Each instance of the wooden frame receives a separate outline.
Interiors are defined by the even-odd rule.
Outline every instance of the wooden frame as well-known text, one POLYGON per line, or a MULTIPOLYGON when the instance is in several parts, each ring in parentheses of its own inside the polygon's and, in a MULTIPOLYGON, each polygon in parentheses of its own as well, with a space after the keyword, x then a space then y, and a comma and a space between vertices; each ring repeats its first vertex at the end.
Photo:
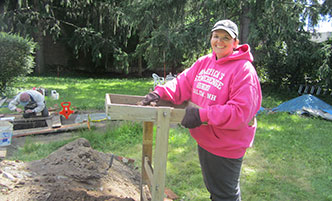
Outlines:
POLYGON ((111 120, 126 120, 143 121, 143 136, 142 159, 142 171, 140 188, 141 192, 141 200, 146 200, 143 190, 143 185, 147 184, 149 186, 152 198, 152 201, 164 201, 164 194, 166 174, 166 170, 168 146, 169 128, 170 123, 180 123, 185 113, 186 103, 181 105, 173 105, 172 103, 160 100, 156 106, 142 106, 137 104, 145 97, 141 96, 137 96, 114 94, 106 94, 105 101, 106 114, 110 116, 111 120), (157 128, 156 133, 154 160, 152 160, 153 128, 155 122, 157 128))
POLYGON ((157 113, 158 109, 165 108, 169 108, 171 111, 170 123, 180 123, 185 113, 184 109, 188 103, 186 103, 179 105, 175 105, 169 102, 161 100, 158 102, 156 106, 141 106, 136 104, 144 98, 143 96, 137 96, 114 94, 106 94, 105 103, 106 110, 106 114, 110 116, 111 120, 129 120, 149 122, 157 122, 157 113))

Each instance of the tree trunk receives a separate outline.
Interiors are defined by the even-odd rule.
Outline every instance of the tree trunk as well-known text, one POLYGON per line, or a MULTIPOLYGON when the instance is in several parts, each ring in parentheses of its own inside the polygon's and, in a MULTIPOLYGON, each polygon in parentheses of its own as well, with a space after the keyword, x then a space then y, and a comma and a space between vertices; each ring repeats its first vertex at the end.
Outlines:
MULTIPOLYGON (((44 56, 43 38, 43 30, 40 25, 40 23, 39 22, 37 26, 38 31, 35 36, 35 42, 37 42, 39 47, 36 51, 36 64, 35 73, 38 75, 42 74, 45 72, 44 65, 45 67, 44 56)), ((37 10, 39 13, 39 4, 38 0, 34 0, 34 6, 37 10)))
POLYGON ((240 30, 239 37, 240 43, 245 44, 243 43, 248 43, 249 30, 250 18, 249 19, 248 15, 250 11, 249 3, 245 1, 242 10, 240 18, 240 30))
POLYGON ((41 30, 42 29, 38 29, 40 30, 36 35, 35 39, 38 44, 39 48, 36 51, 36 64, 35 73, 38 75, 43 74, 45 71, 44 53, 43 42, 43 36, 41 30))
POLYGON ((0 14, 2 15, 4 11, 4 9, 5 1, 0 1, 0 14))
POLYGON ((143 73, 142 64, 142 56, 139 56, 138 59, 138 76, 141 77, 142 77, 142 71, 143 73))

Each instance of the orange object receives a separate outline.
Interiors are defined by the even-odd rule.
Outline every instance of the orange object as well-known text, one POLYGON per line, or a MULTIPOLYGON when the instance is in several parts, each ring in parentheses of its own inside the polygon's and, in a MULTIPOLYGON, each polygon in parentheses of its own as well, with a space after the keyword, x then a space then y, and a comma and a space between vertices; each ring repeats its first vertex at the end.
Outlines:
POLYGON ((71 102, 62 102, 61 105, 63 109, 63 110, 58 113, 64 116, 65 116, 65 117, 67 120, 69 116, 73 113, 75 112, 69 108, 71 104, 71 102))

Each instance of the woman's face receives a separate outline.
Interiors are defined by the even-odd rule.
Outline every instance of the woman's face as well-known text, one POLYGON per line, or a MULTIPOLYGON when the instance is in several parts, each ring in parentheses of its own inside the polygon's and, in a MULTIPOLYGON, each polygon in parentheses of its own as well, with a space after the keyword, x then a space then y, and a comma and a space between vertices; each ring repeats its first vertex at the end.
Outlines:
POLYGON ((239 43, 238 40, 232 38, 226 31, 222 30, 217 30, 212 33, 211 40, 210 39, 211 46, 214 52, 216 53, 217 59, 231 55, 233 53, 233 49, 235 49, 239 43))

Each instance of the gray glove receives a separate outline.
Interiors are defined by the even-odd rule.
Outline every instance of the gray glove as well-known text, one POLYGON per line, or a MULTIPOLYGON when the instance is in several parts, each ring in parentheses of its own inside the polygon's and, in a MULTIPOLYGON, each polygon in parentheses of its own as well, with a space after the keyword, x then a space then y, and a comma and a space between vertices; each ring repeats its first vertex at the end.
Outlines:
POLYGON ((160 100, 160 96, 156 93, 154 92, 150 92, 150 93, 146 95, 144 99, 142 100, 142 104, 145 105, 150 105, 151 102, 158 102, 160 100))
POLYGON ((199 109, 191 106, 188 106, 186 109, 184 118, 183 119, 181 123, 181 125, 185 127, 186 128, 191 128, 189 129, 195 128, 201 125, 202 123, 199 113, 199 109))

